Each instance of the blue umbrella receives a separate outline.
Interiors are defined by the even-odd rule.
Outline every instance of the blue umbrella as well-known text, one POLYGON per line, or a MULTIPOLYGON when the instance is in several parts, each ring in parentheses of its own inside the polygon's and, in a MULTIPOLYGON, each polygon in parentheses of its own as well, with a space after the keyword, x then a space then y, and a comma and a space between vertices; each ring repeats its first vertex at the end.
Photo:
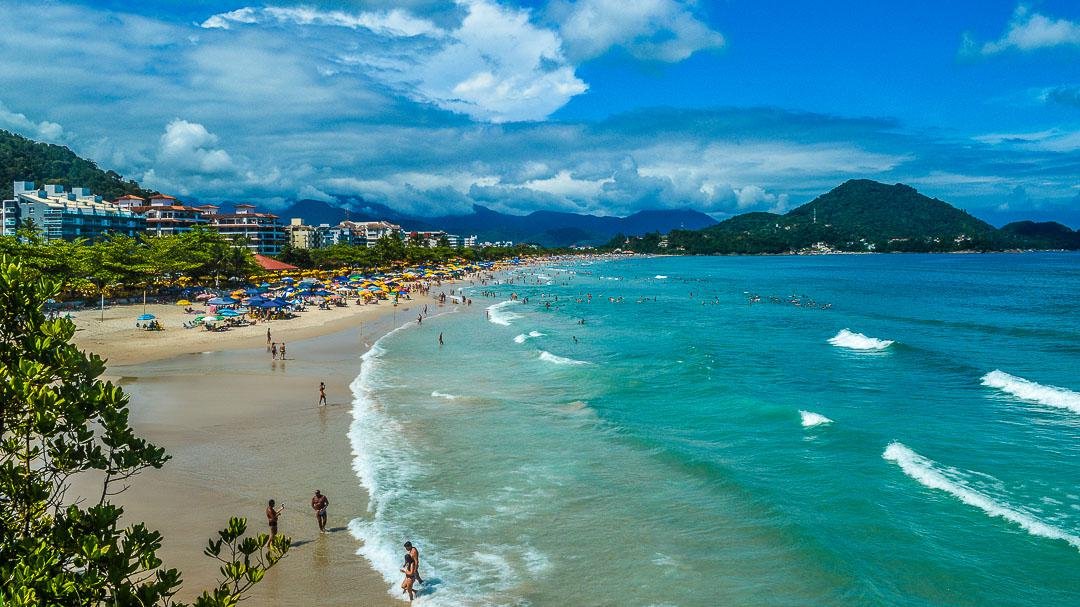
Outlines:
POLYGON ((291 282, 289 283, 296 281, 292 278, 290 277, 286 277, 281 279, 282 282, 291 282))
POLYGON ((259 285, 260 288, 268 288, 271 286, 270 283, 266 282, 264 282, 259 285))
POLYGON ((206 302, 210 305, 230 305, 238 303, 238 300, 234 299, 230 297, 219 297, 217 298, 212 298, 206 302))
POLYGON ((245 289, 245 293, 249 295, 257 295, 260 291, 256 288, 252 288, 250 287, 245 289))
POLYGON ((219 311, 219 315, 225 317, 235 317, 243 315, 231 309, 229 309, 219 311))
POLYGON ((148 314, 143 314, 138 317, 137 320, 142 321, 153 320, 156 318, 155 315, 146 313, 148 314))

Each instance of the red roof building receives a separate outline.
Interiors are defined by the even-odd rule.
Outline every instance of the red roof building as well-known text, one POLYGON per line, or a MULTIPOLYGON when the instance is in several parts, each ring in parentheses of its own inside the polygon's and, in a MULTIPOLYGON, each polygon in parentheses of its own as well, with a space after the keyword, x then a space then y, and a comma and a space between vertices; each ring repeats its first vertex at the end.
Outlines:
POLYGON ((265 271, 287 271, 296 270, 299 268, 293 265, 270 258, 257 253, 253 255, 255 260, 265 271))

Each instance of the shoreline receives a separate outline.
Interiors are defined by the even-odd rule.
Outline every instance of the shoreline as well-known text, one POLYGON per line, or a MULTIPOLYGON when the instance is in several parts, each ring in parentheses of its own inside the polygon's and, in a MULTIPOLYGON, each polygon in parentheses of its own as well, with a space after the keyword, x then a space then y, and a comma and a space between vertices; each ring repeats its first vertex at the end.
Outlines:
MULTIPOLYGON (((340 314, 312 309, 295 319, 261 324, 221 334, 205 332, 189 336, 184 328, 171 330, 187 342, 157 333, 136 331, 128 320, 142 305, 106 308, 107 331, 79 331, 74 340, 78 346, 109 360, 105 378, 121 384, 130 396, 131 423, 136 434, 165 449, 172 459, 161 469, 144 471, 113 502, 125 508, 125 524, 141 521, 165 536, 159 555, 165 567, 180 568, 185 582, 176 598, 189 601, 216 583, 218 563, 202 554, 207 541, 235 515, 248 518, 248 534, 266 532, 264 510, 268 497, 287 507, 281 518, 281 533, 293 537, 291 552, 249 595, 255 605, 401 605, 387 592, 388 584, 357 551, 361 543, 346 529, 352 519, 367 517, 368 496, 353 471, 353 450, 349 436, 354 398, 350 386, 360 372, 361 358, 378 339, 408 321, 427 304, 432 316, 453 306, 439 307, 432 296, 420 296, 394 307, 388 303, 344 308, 340 314), (321 489, 330 499, 328 534, 319 534, 308 502, 314 489, 321 489), (265 346, 265 329, 270 326, 274 339, 288 342, 288 360, 272 362, 265 346), (326 381, 327 406, 317 406, 318 382, 326 381), (125 339, 125 333, 135 333, 136 339, 125 339)), ((467 279, 432 285, 432 295, 469 284, 467 279)), ((100 322, 91 310, 77 315, 77 327, 100 322)), ((85 495, 76 481, 74 493, 85 495)))

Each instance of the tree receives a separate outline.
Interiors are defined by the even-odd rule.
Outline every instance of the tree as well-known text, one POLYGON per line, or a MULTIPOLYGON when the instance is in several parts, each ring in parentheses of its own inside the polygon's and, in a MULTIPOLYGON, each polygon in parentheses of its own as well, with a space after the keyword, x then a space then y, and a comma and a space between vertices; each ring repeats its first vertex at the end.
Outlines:
MULTIPOLYGON (((181 585, 180 571, 162 568, 157 553, 163 537, 140 523, 121 528, 122 509, 109 501, 134 475, 147 468, 159 468, 169 459, 163 450, 136 436, 128 423, 128 397, 119 387, 99 379, 106 367, 101 357, 79 351, 70 341, 76 327, 68 319, 48 319, 43 311, 44 302, 59 293, 61 281, 37 274, 6 257, 0 258, 0 606, 62 605, 127 606, 178 605, 171 599, 181 585), (70 476, 80 474, 100 476, 101 491, 84 502, 74 502, 67 494, 70 476)), ((265 534, 245 537, 246 521, 235 517, 204 552, 222 562, 220 586, 203 593, 193 604, 198 607, 232 607, 288 550, 289 540, 282 535, 272 540, 265 534)))

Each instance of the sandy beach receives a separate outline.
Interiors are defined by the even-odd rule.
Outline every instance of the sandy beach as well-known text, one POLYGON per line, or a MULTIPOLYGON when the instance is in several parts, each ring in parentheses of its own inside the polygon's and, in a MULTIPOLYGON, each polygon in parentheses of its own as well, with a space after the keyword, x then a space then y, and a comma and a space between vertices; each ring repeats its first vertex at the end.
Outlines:
MULTIPOLYGON (((146 471, 136 478, 129 490, 115 497, 129 522, 142 521, 162 532, 166 539, 159 554, 168 566, 182 569, 185 583, 178 599, 189 600, 217 579, 217 563, 201 554, 207 540, 233 516, 247 516, 250 531, 266 532, 264 509, 270 497, 286 507, 281 519, 281 533, 291 536, 294 544, 287 558, 255 588, 251 605, 392 605, 398 603, 387 594, 385 581, 355 553, 359 543, 345 530, 349 520, 366 515, 367 498, 352 469, 348 433, 353 396, 348 386, 359 372, 360 357, 382 334, 413 319, 426 302, 435 313, 434 300, 424 298, 414 301, 307 311, 297 318, 215 333, 179 328, 186 316, 176 306, 146 306, 167 327, 165 332, 136 331, 133 319, 144 311, 141 305, 106 308, 104 322, 96 310, 76 315, 78 345, 109 359, 108 376, 121 383, 131 398, 131 423, 138 434, 165 448, 172 458, 163 469, 146 471), (321 489, 330 499, 328 534, 320 535, 309 503, 314 489, 321 489), (267 326, 276 340, 288 342, 287 360, 273 361, 265 346, 267 326), (317 405, 319 381, 325 381, 328 403, 324 408, 317 405)), ((446 284, 432 292, 453 288, 446 284)))

